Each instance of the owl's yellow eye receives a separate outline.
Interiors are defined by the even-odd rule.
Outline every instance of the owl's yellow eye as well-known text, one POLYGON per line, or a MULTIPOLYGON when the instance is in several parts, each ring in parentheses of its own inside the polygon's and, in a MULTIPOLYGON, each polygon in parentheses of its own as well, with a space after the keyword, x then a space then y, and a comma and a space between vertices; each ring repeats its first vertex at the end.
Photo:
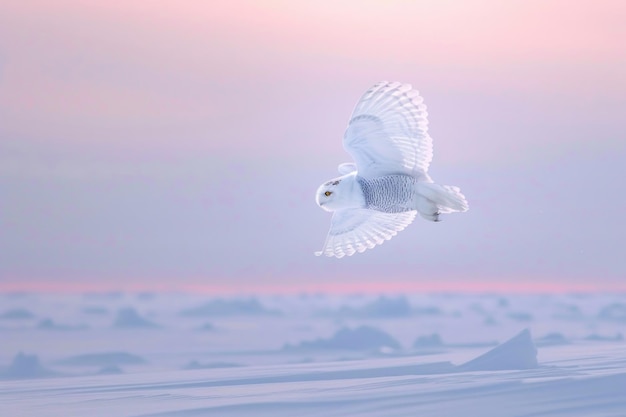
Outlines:
POLYGON ((323 194, 328 197, 329 196, 333 193, 329 191, 327 191, 323 194))

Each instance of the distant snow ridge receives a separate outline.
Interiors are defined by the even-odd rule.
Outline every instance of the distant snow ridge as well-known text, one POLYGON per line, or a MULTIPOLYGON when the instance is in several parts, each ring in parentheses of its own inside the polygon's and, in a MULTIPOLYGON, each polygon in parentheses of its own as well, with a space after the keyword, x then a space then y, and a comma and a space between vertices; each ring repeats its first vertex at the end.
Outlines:
POLYGON ((379 298, 364 305, 359 307, 347 306, 343 306, 336 312, 338 315, 357 318, 390 318, 409 317, 414 315, 423 316, 428 316, 441 315, 442 311, 437 307, 413 307, 405 296, 393 297, 380 296, 379 298))
POLYGON ((142 292, 135 295, 138 300, 147 301, 151 301, 155 299, 156 299, 157 296, 156 293, 150 292, 142 292))
POLYGON ((538 367, 537 354, 537 350, 532 340, 530 331, 525 329, 514 337, 480 356, 458 367, 459 371, 486 371, 509 370, 517 370, 532 369, 538 367))
POLYGON ((134 308, 128 307, 130 308, 124 308, 119 310, 113 324, 114 327, 119 328, 156 328, 161 327, 155 323, 140 316, 134 308))
POLYGON ((281 313, 277 311, 266 309, 255 297, 247 300, 228 300, 218 299, 210 301, 200 306, 184 310, 180 312, 180 315, 191 317, 222 316, 253 315, 280 315, 281 313))
POLYGON ((314 341, 305 341, 294 347, 286 344, 285 349, 305 349, 315 350, 319 349, 350 350, 363 350, 400 349, 400 344, 391 336, 387 333, 374 327, 368 326, 361 326, 354 329, 344 327, 337 331, 331 338, 325 339, 318 339, 314 341))
POLYGON ((118 366, 114 365, 108 365, 110 366, 105 366, 100 369, 96 374, 99 375, 115 375, 124 373, 122 369, 118 366))
POLYGON ((553 332, 535 340, 535 344, 538 346, 547 346, 560 345, 569 344, 570 342, 564 335, 558 332, 553 332))
POLYGON ((59 324, 55 323, 52 319, 47 318, 40 321, 37 325, 38 329, 46 330, 67 331, 85 330, 88 329, 88 325, 71 325, 59 324))
POLYGON ((19 320, 31 319, 35 317, 33 313, 28 310, 20 308, 16 308, 14 309, 10 309, 5 311, 4 313, 0 314, 0 319, 19 320))
POLYGON ((139 365, 147 363, 146 360, 139 356, 124 352, 105 352, 101 353, 83 354, 66 358, 57 362, 59 365, 72 366, 102 366, 100 367, 127 365, 139 365))
POLYGON ((109 310, 107 308, 99 306, 86 306, 81 310, 83 314, 94 315, 105 315, 109 314, 109 310))
POLYGON ((623 341, 624 337, 622 333, 618 333, 612 336, 605 336, 594 333, 589 335, 584 338, 585 340, 594 341, 623 341))
POLYGON ((10 366, 0 373, 0 377, 3 379, 30 379, 54 376, 58 375, 57 373, 42 366, 37 355, 29 355, 19 352, 14 358, 10 366))
POLYGON ((186 365, 182 369, 188 370, 205 369, 210 369, 227 368, 238 367, 243 366, 237 363, 227 362, 219 362, 205 363, 201 363, 195 360, 192 360, 186 365))
POLYGON ((339 314, 349 316, 368 318, 387 318, 408 317, 412 313, 410 304, 406 297, 402 296, 394 298, 389 298, 381 295, 379 298, 359 308, 344 306, 339 310, 339 314))
POLYGON ((513 320, 521 322, 528 322, 533 320, 533 318, 532 314, 524 312, 511 312, 507 314, 507 317, 513 320))
POLYGON ((415 348, 438 348, 443 347, 443 342, 439 334, 434 333, 430 335, 420 336, 414 341, 413 346, 415 348))
POLYGON ((626 304, 622 303, 613 303, 603 308, 598 314, 598 318, 603 320, 624 323, 626 323, 626 304))
POLYGON ((578 306, 573 304, 561 304, 556 306, 556 311, 552 317, 556 319, 572 321, 576 321, 584 319, 584 315, 578 306))

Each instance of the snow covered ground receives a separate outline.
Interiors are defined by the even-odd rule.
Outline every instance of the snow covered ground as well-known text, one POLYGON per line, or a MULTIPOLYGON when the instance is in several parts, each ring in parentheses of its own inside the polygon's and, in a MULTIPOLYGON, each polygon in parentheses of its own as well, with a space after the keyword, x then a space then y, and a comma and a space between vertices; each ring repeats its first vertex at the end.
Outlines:
POLYGON ((138 294, 110 293, 76 295, 0 294, 0 416, 164 416, 382 416, 626 416, 626 294, 517 295, 415 294, 397 296, 345 295, 319 295, 236 297, 221 298, 184 294, 138 294))

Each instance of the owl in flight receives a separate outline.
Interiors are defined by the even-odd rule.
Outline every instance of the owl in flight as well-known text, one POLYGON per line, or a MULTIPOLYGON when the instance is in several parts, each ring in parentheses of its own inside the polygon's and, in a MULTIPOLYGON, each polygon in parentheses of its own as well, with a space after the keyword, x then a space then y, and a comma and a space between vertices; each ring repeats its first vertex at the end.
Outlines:
POLYGON ((339 258, 369 249, 390 239, 410 224, 418 213, 427 220, 438 222, 441 214, 468 211, 468 203, 458 187, 435 184, 427 173, 432 157, 432 140, 428 133, 427 111, 422 98, 411 85, 394 82, 380 82, 372 87, 361 97, 354 110, 343 138, 344 148, 356 162, 339 164, 340 176, 324 183, 317 189, 316 202, 324 210, 333 212, 330 228, 323 249, 315 254, 339 258))

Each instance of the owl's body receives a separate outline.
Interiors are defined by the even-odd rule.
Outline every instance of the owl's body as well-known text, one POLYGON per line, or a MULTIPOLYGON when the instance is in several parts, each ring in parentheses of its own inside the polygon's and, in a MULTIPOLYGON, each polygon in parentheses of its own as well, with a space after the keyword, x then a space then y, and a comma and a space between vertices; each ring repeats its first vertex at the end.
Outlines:
POLYGON ((366 92, 357 105, 344 136, 344 148, 355 158, 356 164, 346 162, 338 167, 342 176, 328 181, 318 188, 316 198, 317 204, 325 210, 334 212, 329 233, 323 249, 315 254, 340 257, 364 251, 388 240, 411 223, 418 212, 426 220, 439 221, 440 214, 466 211, 468 206, 464 196, 457 187, 434 184, 427 171, 432 157, 432 141, 427 132, 426 109, 419 94, 408 85, 397 83, 380 82, 366 92))
POLYGON ((356 175, 356 180, 360 186, 364 197, 365 203, 364 208, 387 213, 397 213, 416 210, 417 188, 417 180, 411 176, 405 175, 391 175, 368 179, 356 175))

